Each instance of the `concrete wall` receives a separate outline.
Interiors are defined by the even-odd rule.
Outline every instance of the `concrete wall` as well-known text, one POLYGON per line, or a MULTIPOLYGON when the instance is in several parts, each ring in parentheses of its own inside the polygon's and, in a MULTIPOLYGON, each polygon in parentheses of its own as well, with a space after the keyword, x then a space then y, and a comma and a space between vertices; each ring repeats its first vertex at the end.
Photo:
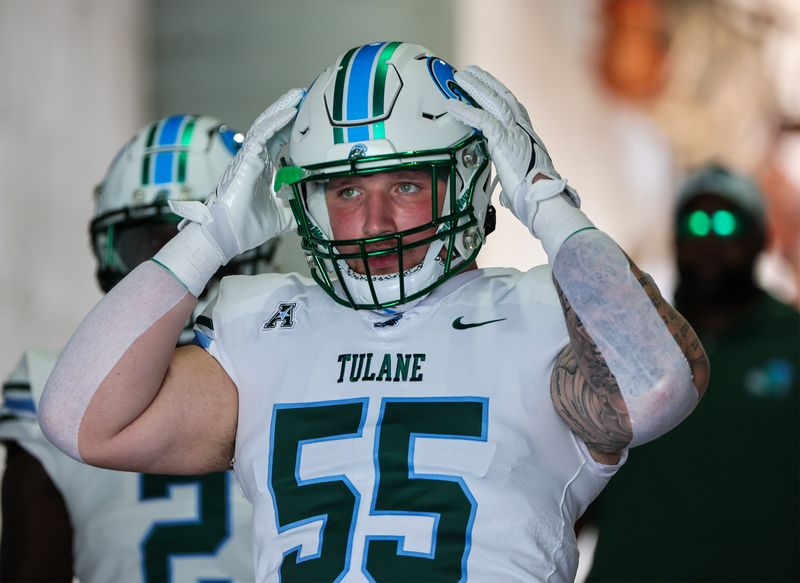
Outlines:
POLYGON ((192 2, 190 11, 185 2, 161 2, 154 5, 152 27, 154 42, 153 95, 155 110, 158 115, 173 113, 178 110, 211 113, 244 130, 276 98, 291 87, 305 87, 340 54, 354 46, 372 41, 405 40, 420 43, 441 54, 452 55, 454 46, 453 14, 455 2, 451 0, 292 0, 256 2, 192 2))
POLYGON ((114 153, 144 120, 145 97, 148 92, 143 73, 144 51, 142 29, 143 3, 133 0, 0 0, 0 212, 0 318, 3 330, 0 340, 0 374, 5 377, 25 347, 38 346, 59 349, 77 324, 100 296, 94 280, 94 265, 89 246, 88 221, 92 213, 94 184, 100 180, 114 153))

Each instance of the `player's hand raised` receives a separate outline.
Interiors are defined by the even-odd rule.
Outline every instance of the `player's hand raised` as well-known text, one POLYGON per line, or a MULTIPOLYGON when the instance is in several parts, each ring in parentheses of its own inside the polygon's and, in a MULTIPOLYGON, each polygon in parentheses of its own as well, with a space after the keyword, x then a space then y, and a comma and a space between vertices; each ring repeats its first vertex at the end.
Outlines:
POLYGON ((235 256, 279 235, 296 226, 289 205, 277 198, 272 187, 275 170, 275 159, 283 146, 287 144, 292 121, 297 113, 297 106, 305 93, 305 89, 293 89, 282 96, 258 117, 247 132, 241 149, 227 167, 216 188, 204 203, 196 201, 169 201, 173 212, 184 218, 181 227, 189 221, 200 224, 204 234, 216 248, 224 265, 235 256))
POLYGON ((473 107, 461 101, 451 100, 448 104, 449 112, 464 123, 481 131, 488 140, 488 147, 502 187, 500 202, 528 227, 535 236, 533 221, 540 202, 564 193, 570 198, 575 206, 579 206, 579 198, 573 189, 569 188, 554 167, 549 154, 542 141, 533 129, 528 113, 508 88, 489 73, 471 64, 464 72, 455 72, 455 80, 473 99, 480 107, 473 107))

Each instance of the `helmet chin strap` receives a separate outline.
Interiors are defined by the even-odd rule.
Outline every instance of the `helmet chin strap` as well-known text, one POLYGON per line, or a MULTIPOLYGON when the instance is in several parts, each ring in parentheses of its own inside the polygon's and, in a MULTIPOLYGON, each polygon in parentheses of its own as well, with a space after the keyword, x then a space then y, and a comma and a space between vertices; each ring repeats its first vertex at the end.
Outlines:
MULTIPOLYGON (((342 277, 341 285, 346 286, 354 301, 359 304, 375 304, 370 288, 373 287, 379 303, 391 302, 400 298, 400 286, 401 278, 399 273, 369 277, 351 270, 344 260, 339 260, 342 277)), ((437 281, 444 274, 444 264, 439 256, 444 245, 444 241, 436 240, 430 244, 423 261, 402 273, 402 278, 406 297, 413 294, 437 281)))

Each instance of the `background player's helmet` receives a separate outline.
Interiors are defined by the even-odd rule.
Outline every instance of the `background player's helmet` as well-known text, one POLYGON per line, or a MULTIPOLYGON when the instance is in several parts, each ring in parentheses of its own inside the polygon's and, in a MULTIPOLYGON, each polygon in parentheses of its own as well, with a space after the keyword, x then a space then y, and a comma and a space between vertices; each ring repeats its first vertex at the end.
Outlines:
MULTIPOLYGON (((101 288, 107 292, 136 266, 154 255, 163 244, 176 234, 179 217, 171 212, 167 200, 205 200, 214 188, 227 165, 241 146, 243 135, 214 118, 203 115, 175 115, 158 120, 141 129, 117 154, 102 181, 95 189, 95 208, 90 227, 93 251, 97 259, 97 277, 101 288)), ((275 245, 270 242, 236 258, 225 269, 225 273, 255 273, 263 271, 272 258, 275 245)))
POLYGON ((358 309, 375 309, 389 307, 419 298, 472 263, 487 235, 494 227, 494 210, 490 206, 490 161, 484 137, 445 111, 448 99, 469 100, 453 80, 453 67, 422 46, 400 42, 379 42, 354 48, 341 56, 315 80, 301 104, 290 136, 289 157, 277 174, 276 187, 291 185, 292 206, 314 279, 338 302, 358 309), (430 222, 419 227, 379 237, 346 241, 334 240, 325 201, 325 185, 329 178, 403 169, 425 170, 431 177, 433 193, 437 193, 437 179, 447 179, 442 212, 432 203, 430 222), (398 256, 398 273, 370 277, 367 257, 387 254, 387 249, 398 256), (428 246, 424 260, 417 265, 402 266, 402 250, 416 246, 428 246), (346 259, 363 264, 366 274, 357 273, 348 266, 346 259), (435 234, 418 241, 412 236, 433 229, 435 234))

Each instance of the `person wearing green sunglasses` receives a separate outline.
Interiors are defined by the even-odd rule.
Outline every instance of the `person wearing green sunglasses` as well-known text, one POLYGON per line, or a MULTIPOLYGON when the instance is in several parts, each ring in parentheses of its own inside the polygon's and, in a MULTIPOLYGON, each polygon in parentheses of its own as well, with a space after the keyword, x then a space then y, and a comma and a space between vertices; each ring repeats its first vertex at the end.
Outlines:
POLYGON ((590 512, 600 532, 589 581, 800 581, 800 466, 799 387, 800 351, 800 313, 774 299, 760 288, 754 275, 755 264, 767 240, 764 207, 757 185, 750 179, 714 163, 692 174, 679 192, 675 217, 675 238, 678 281, 674 304, 697 332, 708 355, 712 373, 707 395, 688 419, 667 436, 641 447, 641 455, 631 456, 590 512), (617 560, 624 551, 626 561, 617 560))
POLYGON ((748 310, 764 296, 754 279, 754 265, 765 246, 766 237, 763 206, 757 186, 746 177, 737 175, 721 166, 712 165, 696 173, 688 180, 679 194, 676 216, 676 260, 679 277, 675 300, 690 321, 709 332, 719 333, 727 329, 740 314, 748 310))

